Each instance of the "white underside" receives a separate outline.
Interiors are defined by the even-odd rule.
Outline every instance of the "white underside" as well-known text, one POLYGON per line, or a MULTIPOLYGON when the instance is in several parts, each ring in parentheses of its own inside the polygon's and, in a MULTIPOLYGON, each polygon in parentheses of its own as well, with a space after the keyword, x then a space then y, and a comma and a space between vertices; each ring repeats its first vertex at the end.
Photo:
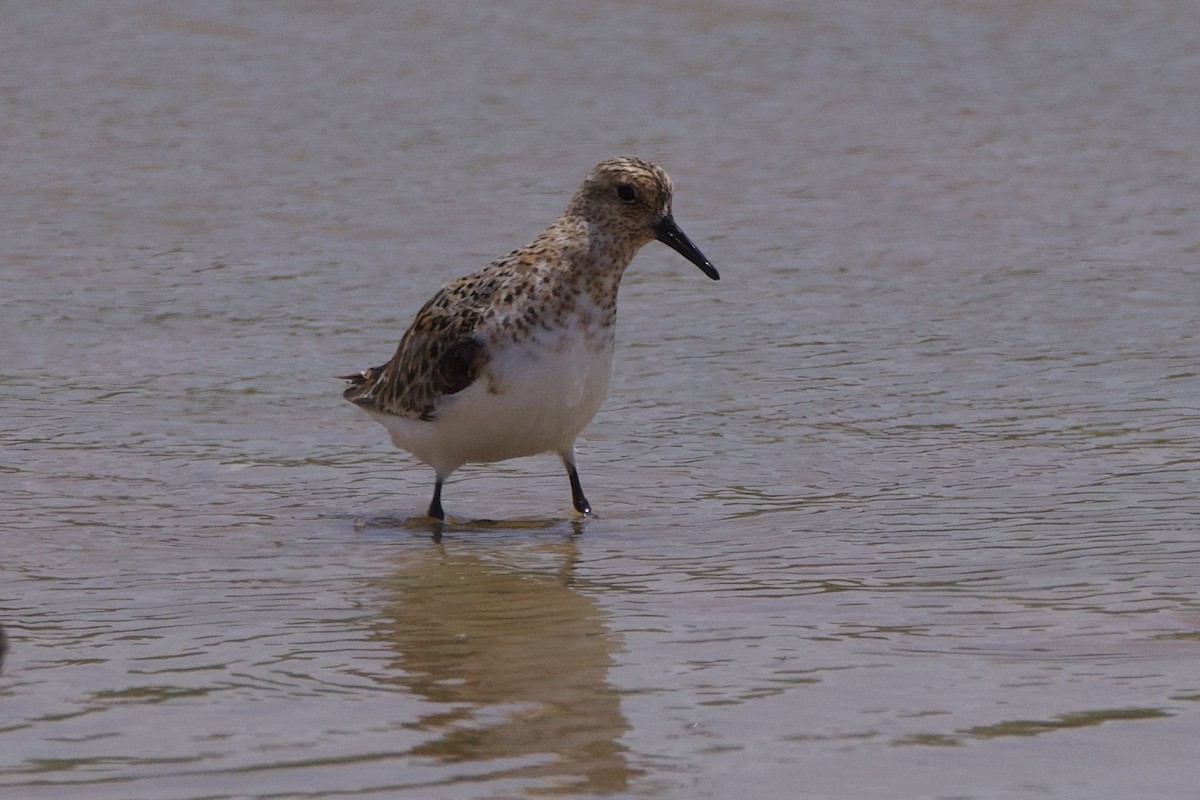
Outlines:
POLYGON ((609 331, 592 331, 590 335, 574 326, 543 333, 521 344, 495 351, 483 375, 465 390, 445 398, 435 410, 432 422, 367 411, 388 430, 394 444, 434 468, 443 478, 465 463, 491 462, 549 452, 571 455, 576 437, 593 418, 605 396, 611 375, 612 341, 609 331))

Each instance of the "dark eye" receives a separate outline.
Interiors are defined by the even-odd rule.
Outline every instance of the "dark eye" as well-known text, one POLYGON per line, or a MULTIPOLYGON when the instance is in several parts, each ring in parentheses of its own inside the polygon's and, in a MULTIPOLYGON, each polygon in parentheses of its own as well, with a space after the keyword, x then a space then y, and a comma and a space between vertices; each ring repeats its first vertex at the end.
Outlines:
POLYGON ((617 192, 618 196, 623 202, 632 203, 636 201, 637 197, 636 193, 632 186, 625 184, 618 185, 617 192))

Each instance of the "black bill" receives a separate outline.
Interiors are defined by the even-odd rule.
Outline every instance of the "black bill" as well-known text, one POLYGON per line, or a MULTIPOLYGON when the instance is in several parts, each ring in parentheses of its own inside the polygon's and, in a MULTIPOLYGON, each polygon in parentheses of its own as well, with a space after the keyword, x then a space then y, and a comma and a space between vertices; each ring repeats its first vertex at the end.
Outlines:
POLYGON ((716 281, 720 279, 719 273, 698 248, 679 227, 674 220, 672 215, 668 214, 655 226, 656 239, 670 247, 682 255, 712 279, 716 281))

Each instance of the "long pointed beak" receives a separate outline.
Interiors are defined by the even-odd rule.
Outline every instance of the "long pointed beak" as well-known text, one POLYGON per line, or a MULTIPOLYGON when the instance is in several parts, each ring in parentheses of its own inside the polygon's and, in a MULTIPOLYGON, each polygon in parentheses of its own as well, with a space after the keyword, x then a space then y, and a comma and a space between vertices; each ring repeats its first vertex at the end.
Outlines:
POLYGON ((667 245, 682 255, 712 279, 716 281, 720 279, 719 273, 698 248, 677 225, 672 215, 668 214, 654 228, 657 240, 667 245))

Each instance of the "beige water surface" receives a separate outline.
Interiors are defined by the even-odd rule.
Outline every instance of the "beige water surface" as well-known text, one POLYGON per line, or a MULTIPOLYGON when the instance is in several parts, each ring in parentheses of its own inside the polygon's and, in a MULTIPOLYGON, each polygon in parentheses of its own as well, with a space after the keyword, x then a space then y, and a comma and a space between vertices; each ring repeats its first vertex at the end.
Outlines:
POLYGON ((12 647, 0 676, 0 795, 7 798, 137 799, 601 796, 681 798, 1193 798, 1200 779, 1200 211, 1200 6, 1184 0, 1047 2, 845 1, 833 3, 10 3, 0 22, 0 608, 12 647), (661 161, 676 180, 676 218, 723 273, 714 284, 664 246, 648 246, 625 279, 612 392, 579 448, 580 470, 596 518, 573 520, 568 487, 553 456, 461 471, 445 489, 451 523, 438 543, 420 520, 433 479, 342 400, 335 375, 379 363, 436 286, 524 243, 551 220, 594 161, 621 152, 661 161))

